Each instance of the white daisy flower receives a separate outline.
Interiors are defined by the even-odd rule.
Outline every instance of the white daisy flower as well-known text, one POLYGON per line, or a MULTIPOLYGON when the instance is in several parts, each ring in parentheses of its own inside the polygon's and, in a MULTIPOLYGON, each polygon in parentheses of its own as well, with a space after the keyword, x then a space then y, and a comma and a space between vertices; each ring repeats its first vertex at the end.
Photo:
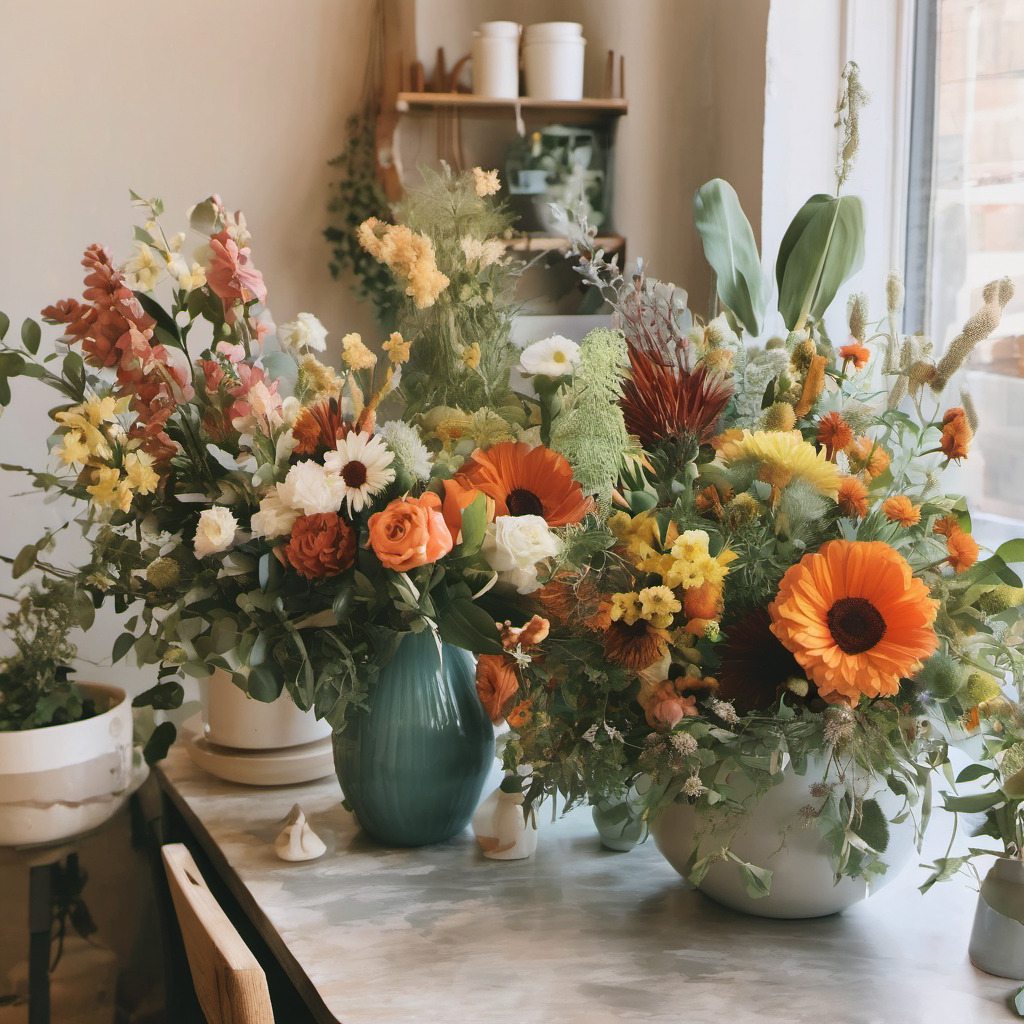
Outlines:
POLYGON ((344 483, 344 498, 348 503, 350 512, 360 512, 365 506, 369 498, 377 493, 394 480, 396 471, 390 466, 395 456, 387 447, 383 439, 368 432, 352 432, 337 442, 336 450, 326 453, 324 463, 329 472, 337 474, 344 483))
POLYGON ((521 354, 520 365, 524 374, 540 374, 552 377, 559 377, 573 372, 579 360, 580 348, 578 344, 562 336, 554 335, 534 343, 523 350, 521 354))

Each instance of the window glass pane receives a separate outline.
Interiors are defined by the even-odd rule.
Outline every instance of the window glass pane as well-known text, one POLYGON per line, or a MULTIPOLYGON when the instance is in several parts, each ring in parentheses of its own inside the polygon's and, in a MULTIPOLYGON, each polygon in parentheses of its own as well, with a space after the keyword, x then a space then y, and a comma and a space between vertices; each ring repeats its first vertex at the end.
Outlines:
MULTIPOLYGON (((988 544, 999 540, 999 516, 1024 519, 1024 0, 938 0, 929 267, 925 330, 941 353, 982 300, 982 289, 988 281, 1009 275, 1017 289, 996 332, 973 351, 964 380, 973 395, 981 420, 978 436, 965 468, 963 484, 972 508, 997 516, 984 527, 988 544)), ((945 405, 957 405, 956 390, 948 390, 945 405)), ((1002 524, 1009 533, 1020 528, 1015 524, 1002 524)))

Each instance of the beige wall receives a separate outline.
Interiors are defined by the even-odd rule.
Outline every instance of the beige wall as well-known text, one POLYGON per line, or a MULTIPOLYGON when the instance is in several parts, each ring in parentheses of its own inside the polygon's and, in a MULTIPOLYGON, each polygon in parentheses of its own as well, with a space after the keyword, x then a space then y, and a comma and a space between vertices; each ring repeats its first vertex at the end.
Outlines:
MULTIPOLYGON (((372 331, 372 317, 327 270, 329 251, 322 237, 331 171, 325 164, 341 147, 346 117, 357 108, 361 90, 373 0, 197 0, 149 4, 107 0, 99 7, 69 0, 24 4, 0 3, 0 197, 0 306, 16 324, 59 298, 81 294, 80 252, 93 241, 108 244, 120 260, 130 255, 132 225, 142 218, 129 202, 129 189, 165 200, 167 227, 184 229, 186 208, 214 191, 231 207, 245 210, 253 235, 253 258, 267 280, 271 312, 282 323, 301 311, 316 312, 337 342, 348 330, 372 331)), ((49 424, 44 409, 57 403, 45 389, 20 388, 16 402, 0 421, 0 460, 44 465, 49 424)), ((10 496, 24 489, 24 480, 0 476, 0 553, 11 554, 60 521, 63 510, 10 496)), ((109 655, 113 626, 93 631, 83 646, 86 656, 100 661, 109 655)), ((137 669, 83 669, 137 689, 137 669)), ((0 567, 0 594, 13 589, 4 567, 0 567)))

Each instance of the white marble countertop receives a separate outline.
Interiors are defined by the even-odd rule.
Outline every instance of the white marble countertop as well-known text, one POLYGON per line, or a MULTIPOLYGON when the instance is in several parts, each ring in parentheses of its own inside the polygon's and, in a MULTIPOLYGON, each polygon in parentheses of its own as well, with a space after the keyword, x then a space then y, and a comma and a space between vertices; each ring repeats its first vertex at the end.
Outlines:
POLYGON ((966 1024, 1018 1019, 1008 1001, 1020 984, 986 975, 969 964, 966 952, 976 896, 963 878, 943 883, 923 897, 916 889, 926 875, 915 863, 873 898, 833 917, 808 921, 780 921, 748 917, 722 908, 692 889, 666 864, 651 842, 623 855, 602 850, 587 811, 553 822, 542 820, 539 852, 527 861, 501 862, 484 859, 469 831, 444 844, 411 850, 383 849, 368 841, 341 806, 337 781, 261 789, 219 781, 195 767, 180 746, 161 765, 162 783, 320 1021, 350 1024, 635 1024, 684 1021, 688 1024, 910 1024, 966 1024), (279 861, 271 848, 281 820, 298 801, 328 848, 321 860, 298 864, 279 861))

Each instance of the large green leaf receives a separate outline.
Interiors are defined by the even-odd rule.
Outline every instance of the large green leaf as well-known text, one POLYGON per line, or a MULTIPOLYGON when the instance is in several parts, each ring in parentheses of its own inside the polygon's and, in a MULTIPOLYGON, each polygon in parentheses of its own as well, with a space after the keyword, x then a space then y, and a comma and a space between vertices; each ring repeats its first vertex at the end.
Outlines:
POLYGON ((486 611, 467 597, 457 597, 442 605, 439 613, 438 626, 441 639, 446 642, 478 654, 501 654, 502 648, 494 621, 486 611))
POLYGON ((811 197, 794 218, 783 237, 776 266, 776 275, 779 292, 779 309, 788 330, 803 329, 808 317, 819 320, 832 302, 840 287, 864 262, 864 228, 862 203, 857 196, 836 197, 820 194, 811 197))
POLYGON ((716 274, 719 298, 753 336, 759 334, 765 307, 765 283, 754 234, 744 214, 735 190, 723 179, 714 179, 697 190, 694 200, 694 222, 702 240, 705 256, 716 274))

